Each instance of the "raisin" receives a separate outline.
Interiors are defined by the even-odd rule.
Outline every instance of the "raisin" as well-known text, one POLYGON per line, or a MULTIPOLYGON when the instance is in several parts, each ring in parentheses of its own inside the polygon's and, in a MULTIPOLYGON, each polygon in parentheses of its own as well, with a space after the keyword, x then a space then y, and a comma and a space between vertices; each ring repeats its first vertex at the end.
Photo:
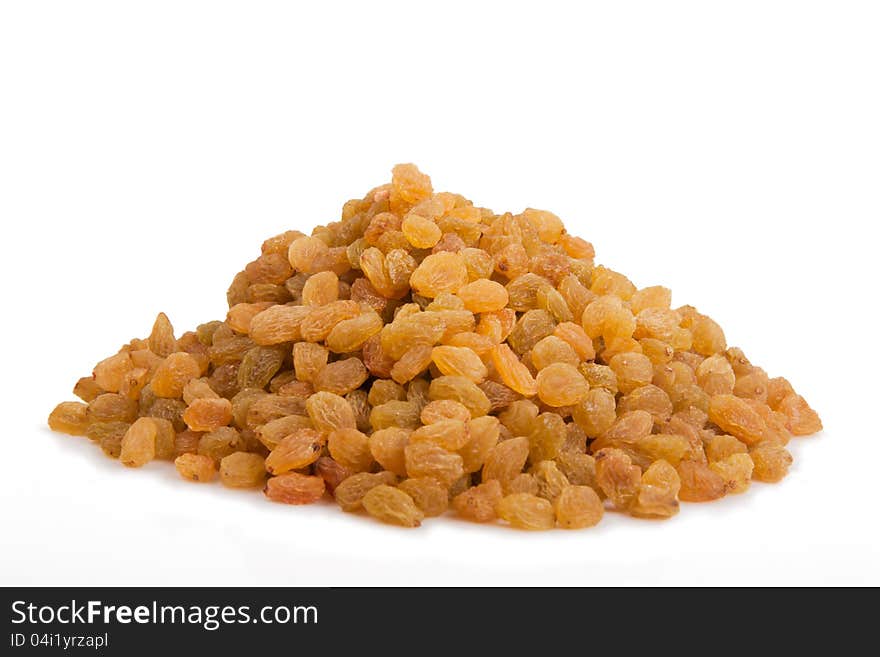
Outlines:
POLYGON ((728 484, 722 476, 705 464, 692 461, 681 461, 677 468, 680 479, 680 489, 679 496, 682 501, 695 502, 710 501, 724 496, 728 491, 728 484))
POLYGON ((540 370, 536 378, 537 393, 542 402, 550 406, 557 407, 576 404, 585 398, 589 390, 589 385, 576 367, 570 364, 561 362, 554 362, 540 370))
POLYGON ((722 354, 716 354, 705 359, 697 368, 696 375, 698 384, 708 395, 731 394, 735 392, 736 376, 733 369, 727 359, 722 354))
POLYGON ((245 273, 251 283, 264 284, 280 284, 290 277, 293 272, 289 261, 283 254, 270 252, 262 255, 250 263, 245 268, 245 273))
POLYGON ((419 408, 420 412, 429 401, 429 382, 423 378, 417 378, 410 382, 406 386, 406 400, 413 403, 419 408))
POLYGON ((735 453, 720 459, 709 462, 710 468, 717 473, 724 479, 728 492, 733 494, 743 492, 748 488, 755 465, 750 455, 746 453, 735 453))
POLYGON ((570 484, 566 476, 563 474, 554 461, 541 461, 534 465, 529 472, 535 476, 538 486, 538 490, 537 495, 551 501, 555 500, 560 494, 564 488, 570 484))
POLYGON ((456 292, 468 283, 468 275, 467 268, 464 258, 457 253, 444 251, 427 256, 413 273, 410 282, 412 289, 421 295, 432 298, 443 292, 456 292))
POLYGON ((538 496, 527 493, 515 493, 506 496, 499 501, 496 507, 496 511, 499 517, 507 522, 514 528, 529 530, 541 530, 552 529, 555 524, 555 514, 551 502, 538 496))
POLYGON ((105 393, 92 400, 88 405, 86 413, 88 422, 132 422, 136 419, 138 412, 138 404, 125 396, 113 393, 105 393))
POLYGON ((402 477, 406 475, 405 449, 409 442, 410 431, 397 427, 390 427, 373 431, 368 440, 370 452, 374 460, 381 465, 384 469, 402 477))
POLYGON ((628 394, 623 396, 618 403, 618 413, 625 413, 638 410, 650 413, 656 423, 662 423, 669 420, 673 412, 673 405, 669 395, 660 388, 652 384, 648 384, 634 389, 628 394))
POLYGON ((430 442, 410 443, 404 448, 406 472, 409 477, 431 477, 443 484, 449 486, 454 481, 463 475, 463 461, 460 455, 448 451, 430 442))
POLYGON ((244 441, 239 431, 230 427, 223 427, 219 429, 199 435, 197 446, 197 453, 212 458, 218 466, 222 458, 231 454, 244 448, 244 441))
POLYGON ((470 413, 466 407, 457 401, 451 400, 437 400, 428 403, 421 411, 420 418, 424 425, 428 425, 445 420, 457 420, 466 421, 471 418, 470 413))
POLYGON ((468 426, 469 438, 468 442, 461 447, 457 451, 462 458, 465 473, 472 473, 481 469, 489 453, 498 443, 500 432, 500 425, 498 419, 492 416, 484 416, 471 420, 468 426))
POLYGON ((526 493, 537 496, 539 489, 537 478, 533 474, 527 473, 521 473, 510 479, 501 481, 502 488, 505 495, 517 493, 526 493))
POLYGON ((328 491, 332 494, 338 485, 354 474, 329 456, 322 456, 314 463, 314 471, 315 475, 321 477, 328 491))
POLYGON ((329 349, 336 353, 350 353, 361 349, 366 341, 381 331, 383 324, 381 317, 375 312, 364 312, 356 317, 340 321, 330 331, 326 339, 326 343, 329 349))
POLYGON ((302 294, 302 304, 309 306, 322 306, 338 300, 339 292, 339 280, 337 275, 332 271, 321 271, 314 274, 307 279, 303 287, 302 294))
POLYGON ((370 489, 364 496, 362 500, 363 507, 369 514, 386 523, 407 527, 418 527, 425 516, 408 494, 399 488, 395 488, 384 483, 370 489))
POLYGON ((214 398, 201 398, 193 401, 183 414, 183 419, 189 428, 195 431, 211 431, 229 424, 232 419, 232 404, 228 399, 214 398))
POLYGON ((478 355, 470 349, 462 347, 446 346, 435 346, 431 353, 431 359, 443 375, 462 376, 469 379, 475 383, 481 383, 488 374, 487 369, 478 355))
POLYGON ((330 392, 318 392, 306 399, 306 410, 316 429, 328 432, 342 428, 357 428, 353 407, 342 397, 330 392))
POLYGON ((406 239, 413 247, 421 249, 431 248, 437 244, 441 238, 442 232, 435 222, 429 219, 413 213, 409 213, 404 217, 401 225, 402 231, 406 239))
POLYGON ((493 365, 501 380, 506 386, 527 397, 536 395, 538 391, 538 386, 533 376, 512 350, 505 344, 494 346, 490 353, 493 365))
POLYGON ((699 316, 694 321, 690 327, 691 332, 693 336, 693 348, 697 353, 708 356, 726 351, 726 340, 722 329, 715 321, 708 317, 704 316, 699 316))
POLYGON ((503 497, 501 484, 496 479, 491 479, 477 486, 468 489, 455 496, 452 501, 452 506, 458 515, 468 520, 484 523, 497 519, 496 507, 503 497))
POLYGON ((55 407, 49 416, 48 421, 48 425, 52 430, 74 435, 86 435, 90 422, 88 415, 88 405, 78 402, 62 402, 55 407))
POLYGON ((227 314, 226 322, 236 333, 247 335, 250 330, 251 322, 254 316, 271 306, 272 304, 268 302, 261 302, 259 303, 239 303, 230 308, 227 314))
POLYGON ((528 437, 521 436, 500 442, 489 451, 485 458, 482 474, 484 480, 496 479, 502 481, 511 479, 521 472, 529 456, 530 445, 528 437))
POLYGON ((156 428, 155 447, 155 458, 162 460, 173 460, 176 455, 176 439, 177 435, 174 427, 171 421, 163 418, 151 418, 156 428))
POLYGON ((583 399, 572 408, 572 418, 584 431, 588 437, 597 437, 609 429, 616 420, 615 399, 612 393, 603 388, 594 388, 589 390, 583 399))
MULTIPOLYGON (((356 389, 345 395, 345 399, 354 410, 357 429, 368 433, 371 427, 369 418, 372 408, 368 400, 368 393, 362 389, 356 389)), ((310 390, 305 396, 309 396, 314 392, 310 390)))
POLYGON ((257 397, 250 402, 246 409, 245 424, 248 428, 254 428, 267 423, 275 419, 291 415, 306 415, 308 403, 296 397, 286 397, 278 395, 265 393, 261 396, 257 397))
POLYGON ((784 399, 795 392, 788 380, 783 377, 778 377, 768 380, 768 391, 766 403, 774 410, 778 410, 779 406, 784 399))
POLYGON ((304 236, 291 242, 288 251, 288 256, 289 264, 296 270, 302 272, 311 273, 314 271, 318 271, 317 267, 325 260, 329 253, 329 249, 326 243, 315 237, 306 237, 304 236))
POLYGON ((486 396, 490 403, 490 407, 489 412, 496 412, 506 408, 513 402, 519 399, 520 395, 503 384, 494 381, 486 380, 478 386, 486 396))
POLYGON ((384 471, 379 473, 359 473, 351 475, 339 483, 334 492, 334 496, 337 503, 343 510, 351 512, 362 508, 363 497, 373 488, 382 485, 390 486, 396 484, 396 476, 392 473, 384 471))
POLYGON ((186 430, 177 433, 174 440, 174 452, 175 456, 179 456, 183 454, 194 454, 198 453, 198 449, 202 434, 190 430, 186 430))
POLYGON ((152 378, 150 384, 153 391, 158 397, 173 398, 181 398, 185 384, 191 379, 199 377, 202 373, 199 364, 193 356, 183 351, 171 354, 160 364, 152 378))
POLYGON ((298 342, 294 345, 293 352, 293 364, 297 379, 301 381, 312 382, 320 371, 326 366, 329 354, 328 350, 322 346, 314 343, 304 342, 298 342))
POLYGON ((416 377, 428 368, 432 361, 433 348, 429 345, 415 345, 404 353, 401 357, 391 368, 390 375, 395 382, 399 384, 404 384, 416 377))
POLYGON ((673 465, 677 465, 682 459, 694 457, 693 448, 687 436, 678 434, 668 434, 656 433, 642 436, 634 440, 627 448, 629 454, 640 467, 646 467, 653 461, 663 460, 673 465))
POLYGON ((208 398, 219 398, 219 396, 210 386, 209 382, 205 379, 191 379, 184 387, 182 394, 183 400, 186 404, 192 403, 195 399, 208 398))
POLYGON ((584 453, 586 450, 586 445, 588 437, 581 427, 574 422, 566 422, 566 436, 559 453, 569 451, 584 453))
POLYGON ((398 401, 406 401, 406 391, 403 386, 393 381, 385 379, 375 379, 371 385, 368 395, 368 401, 373 406, 377 406, 393 400, 398 401))
POLYGON ((765 439, 765 424, 759 413, 752 408, 746 401, 730 394, 714 395, 710 400, 709 409, 709 419, 723 430, 737 438, 748 445, 754 445, 765 439))
POLYGON ((572 485, 582 485, 595 487, 595 460, 593 456, 585 453, 564 451, 557 455, 555 460, 558 467, 572 485))
POLYGON ((522 215, 536 230, 540 239, 546 243, 555 244, 560 238, 565 230, 562 222, 559 217, 552 213, 545 211, 528 208, 523 211, 522 215))
POLYGON ((238 372, 238 389, 253 388, 265 388, 281 367, 285 359, 285 352, 279 348, 257 346, 251 349, 243 356, 238 372))
POLYGON ((611 501, 618 510, 627 510, 634 502, 638 494, 642 474, 640 468, 632 463, 630 457, 620 449, 612 448, 600 449, 595 455, 596 465, 596 484, 611 501))
MULTIPOLYGON (((581 358, 570 343, 555 335, 551 335, 540 340, 531 350, 531 361, 535 368, 540 371, 552 364, 557 363, 561 363, 570 365, 576 368, 581 363, 581 358)), ((556 331, 560 331, 558 325, 556 331)))
POLYGON ((93 377, 97 385, 104 390, 111 392, 120 392, 126 375, 134 368, 130 355, 124 351, 105 359, 98 363, 93 370, 93 377))
POLYGON ((763 482, 777 482, 786 476, 792 461, 791 454, 782 446, 771 443, 763 443, 751 448, 749 454, 754 465, 753 478, 763 482))
POLYGON ((534 463, 544 460, 552 460, 558 455, 566 439, 567 431, 564 419, 554 412, 542 413, 535 418, 528 435, 529 443, 529 459, 534 463))
MULTIPOLYGON (((508 304, 511 309, 522 312, 538 310, 538 295, 540 290, 553 287, 551 281, 540 275, 533 273, 526 273, 511 280, 506 287, 509 299, 508 304)), ((545 311, 541 310, 546 316, 552 319, 551 315, 545 311)))
POLYGON ((214 479, 217 471, 213 459, 207 456, 189 453, 184 453, 177 457, 174 462, 176 468, 181 477, 188 480, 201 483, 208 482, 214 479))
MULTIPOLYGON (((516 322, 510 331, 507 340, 511 349, 518 355, 522 355, 531 350, 542 339, 553 334, 556 328, 556 321, 547 311, 535 309, 525 312, 516 322)), ((504 334, 499 335, 499 341, 505 339, 504 334)))
POLYGON ((377 430, 392 427, 398 427, 406 429, 416 429, 420 424, 420 407, 414 402, 393 400, 378 406, 373 407, 370 413, 370 423, 373 430, 377 430))
POLYGON ((315 376, 313 382, 314 389, 318 391, 327 391, 341 396, 359 388, 367 380, 368 374, 362 361, 358 358, 353 357, 327 364, 315 376))
POLYGON ((507 306, 509 298, 507 289, 499 283, 484 278, 472 281, 459 289, 456 294, 463 302, 466 309, 475 313, 491 312, 503 309, 507 306))
POLYGON ((107 392, 97 384, 93 377, 83 377, 78 380, 73 389, 73 393, 83 401, 89 403, 101 394, 107 392))
POLYGON ((250 330, 249 334, 255 343, 268 346, 298 340, 302 337, 302 324, 311 311, 310 307, 300 306, 274 305, 254 316, 250 322, 250 330))
POLYGON ((288 504, 297 505, 314 503, 323 497, 325 489, 325 481, 319 476, 312 476, 291 472, 283 475, 268 478, 264 492, 267 498, 273 501, 288 504))
POLYGON ((705 447, 705 453, 710 462, 723 460, 735 454, 748 454, 748 446, 733 436, 723 434, 714 436, 708 442, 705 447))
POLYGON ((604 508, 601 500, 597 494, 591 487, 583 485, 566 485, 555 499, 554 505, 557 524, 564 529, 575 529, 591 527, 599 523, 604 514, 604 508))
POLYGON ((678 494, 681 487, 681 482, 678 473, 674 467, 664 460, 660 459, 653 462, 642 475, 638 493, 630 510, 633 515, 643 517, 669 518, 679 512, 678 494))
POLYGON ((766 403, 768 396, 769 378, 766 373, 760 368, 752 368, 748 373, 737 376, 735 385, 732 391, 736 396, 743 398, 750 399, 766 403))
POLYGON ((610 358, 609 365, 615 374, 619 391, 626 394, 641 386, 651 383, 653 376, 653 365, 647 356, 637 353, 620 353, 610 358))
POLYGON ((588 382, 591 388, 602 388, 615 395, 619 392, 619 388, 616 374, 609 366, 592 363, 582 363, 579 369, 581 373, 588 382))
MULTIPOLYGON (((320 342, 325 340, 333 329, 342 321, 357 317, 360 313, 360 308, 355 302, 348 300, 339 300, 320 307, 312 307, 301 321, 298 328, 302 339, 311 342, 320 342)), ((262 313, 253 320, 252 325, 262 316, 262 313)), ((284 341, 299 339, 293 336, 284 341)))
POLYGON ((127 422, 92 422, 88 426, 84 434, 92 441, 101 444, 105 438, 112 438, 121 449, 121 439, 132 424, 127 422))
POLYGON ((169 319, 165 313, 159 313, 155 321, 148 339, 148 348, 155 354, 163 358, 167 357, 176 351, 177 345, 174 334, 174 329, 169 319))
POLYGON ((134 422, 126 432, 121 441, 121 450, 119 458, 123 465, 130 467, 141 467, 156 457, 156 439, 157 427, 151 418, 143 417, 134 422))
POLYGON ((263 457, 257 454, 245 452, 236 452, 223 458, 220 463, 220 480, 225 486, 233 488, 257 488, 262 487, 266 478, 266 471, 263 457))
POLYGON ((398 484, 398 488, 410 496, 416 505, 426 517, 435 517, 441 515, 447 510, 449 502, 448 490, 433 478, 427 477, 406 479, 398 484))
POLYGON ((474 418, 485 415, 489 412, 491 405, 485 393, 469 379, 459 376, 442 376, 431 380, 428 392, 429 399, 433 401, 443 399, 457 401, 467 408, 474 418))
POLYGON ((333 459, 353 472, 359 472, 369 470, 373 462, 368 436, 354 428, 341 428, 330 433, 327 439, 327 447, 333 459))
POLYGON ((418 170, 414 164, 399 164, 392 169, 392 180, 389 201, 390 208, 396 213, 403 211, 430 197, 432 192, 432 185, 429 177, 418 170))
POLYGON ((469 428, 465 421, 454 419, 446 419, 416 429, 410 436, 410 443, 416 443, 427 442, 432 443, 450 451, 455 451, 465 446, 470 440, 469 428))
POLYGON ((307 428, 302 428, 282 439, 271 451, 265 461, 265 469, 271 474, 276 475, 305 467, 315 462, 320 456, 325 440, 322 434, 307 428))
POLYGON ((671 290, 661 286, 652 286, 637 291, 630 297, 630 304, 634 313, 638 314, 643 310, 648 308, 669 309, 671 305, 671 290))
POLYGON ((779 403, 776 409, 784 415, 787 420, 786 425, 793 435, 800 436, 808 435, 822 430, 822 423, 817 413, 810 407, 802 396, 795 394, 789 394, 782 399, 779 403))

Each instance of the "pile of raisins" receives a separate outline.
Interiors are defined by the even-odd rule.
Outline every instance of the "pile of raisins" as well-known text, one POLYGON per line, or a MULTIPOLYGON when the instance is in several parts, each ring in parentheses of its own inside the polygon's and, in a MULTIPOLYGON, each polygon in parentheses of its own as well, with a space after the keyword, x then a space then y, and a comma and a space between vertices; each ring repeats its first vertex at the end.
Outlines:
POLYGON ((160 313, 147 339, 135 339, 101 363, 73 389, 82 402, 61 402, 48 417, 51 429, 87 437, 126 466, 139 467, 153 460, 173 461, 182 478, 240 488, 262 488, 268 500, 307 505, 331 495, 345 512, 363 511, 385 522, 410 527, 449 511, 474 522, 502 521, 521 529, 582 528, 597 524, 607 508, 651 519, 676 515, 680 501, 702 502, 745 491, 752 480, 775 483, 785 476, 792 459, 785 446, 791 438, 820 431, 821 419, 784 378, 770 378, 737 348, 728 347, 721 326, 689 305, 672 309, 670 290, 660 286, 637 289, 624 275, 595 263, 592 244, 567 233, 559 217, 547 211, 496 214, 453 193, 434 193, 429 178, 412 165, 398 165, 390 182, 343 206, 341 220, 315 228, 310 236, 292 230, 264 241, 261 255, 235 276, 227 294, 229 310, 224 321, 211 321, 177 337, 166 315, 160 313))

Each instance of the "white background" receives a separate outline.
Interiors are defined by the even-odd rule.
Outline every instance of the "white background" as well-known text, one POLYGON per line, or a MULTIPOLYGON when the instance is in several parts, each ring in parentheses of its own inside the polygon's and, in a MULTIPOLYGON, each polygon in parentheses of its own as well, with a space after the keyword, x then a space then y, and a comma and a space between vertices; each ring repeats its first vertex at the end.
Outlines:
POLYGON ((197 3, 175 2, 4 2, 0 8, 0 221, 3 227, 2 426, 0 469, 0 584, 310 584, 880 584, 877 466, 880 462, 877 223, 880 218, 880 12, 873 2, 689 2, 197 3), (594 242, 598 260, 628 274, 637 285, 664 284, 674 289, 674 304, 691 303, 718 320, 755 363, 789 378, 823 416, 826 431, 794 443, 795 465, 785 482, 707 505, 689 505, 671 522, 651 522, 610 515, 594 530, 532 534, 441 519, 409 532, 341 513, 330 503, 302 509, 269 504, 258 494, 183 483, 166 463, 128 471, 82 439, 49 433, 44 418, 79 377, 126 340, 147 334, 157 311, 165 310, 181 331, 225 314, 225 286, 268 235, 335 220, 343 201, 387 180, 393 163, 415 161, 436 183, 498 210, 540 207, 559 213, 571 231, 594 242))

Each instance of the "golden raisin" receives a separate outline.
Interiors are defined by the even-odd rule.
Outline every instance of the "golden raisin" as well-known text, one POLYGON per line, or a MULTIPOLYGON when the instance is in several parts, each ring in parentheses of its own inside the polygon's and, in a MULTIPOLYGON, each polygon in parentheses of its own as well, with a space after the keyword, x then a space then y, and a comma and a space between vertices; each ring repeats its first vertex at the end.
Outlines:
POLYGON ((202 483, 211 481, 216 475, 216 469, 213 458, 206 456, 190 453, 184 453, 177 457, 174 462, 177 470, 181 477, 188 480, 202 483))
POLYGON ((554 407, 574 405, 584 399, 589 391, 589 385, 576 367, 568 363, 556 362, 545 367, 538 372, 536 383, 538 395, 543 402, 554 407))
POLYGON ((73 435, 85 435, 89 426, 88 405, 78 402, 62 402, 55 407, 49 417, 48 422, 49 427, 53 430, 73 435))
POLYGON ((395 488, 381 483, 367 492, 362 499, 363 508, 371 515, 384 522, 407 527, 418 527, 426 515, 416 506, 412 498, 400 488, 395 488))
POLYGON ((477 486, 470 488, 455 496, 452 501, 452 505, 457 514, 464 518, 476 522, 488 522, 497 518, 496 507, 503 497, 501 484, 496 479, 491 479, 477 486))
POLYGON ((552 529, 555 524, 555 514, 551 502, 538 496, 526 493, 515 493, 505 497, 497 504, 496 509, 498 516, 510 524, 514 528, 530 530, 541 530, 552 529))
POLYGON ((315 227, 309 235, 291 229, 269 237, 235 275, 226 291, 227 312, 177 336, 167 316, 160 312, 146 337, 133 339, 100 361, 72 390, 82 402, 63 402, 49 413, 50 429, 87 437, 109 455, 135 468, 155 459, 172 461, 183 479, 208 482, 218 474, 228 487, 263 487, 267 499, 289 504, 315 503, 328 489, 346 512, 362 508, 387 523, 412 526, 452 508, 465 519, 484 523, 500 518, 520 528, 579 528, 597 524, 607 503, 636 517, 667 518, 678 512, 679 500, 704 501, 747 490, 751 480, 780 481, 791 464, 788 441, 823 429, 819 416, 783 377, 772 378, 727 341, 720 325, 688 304, 673 309, 670 289, 656 285, 639 289, 622 273, 597 263, 592 243, 568 233, 559 216, 530 207, 518 214, 493 212, 453 193, 434 191, 430 178, 410 163, 394 166, 390 182, 344 204, 338 219, 315 227))
POLYGON ((604 508, 601 500, 595 491, 590 486, 576 485, 567 485, 561 491, 554 503, 557 523, 563 529, 576 529, 596 526, 604 514, 604 508))
POLYGON ((266 477, 266 471, 263 457, 257 454, 244 452, 236 452, 223 458, 220 463, 220 480, 226 486, 233 488, 257 488, 262 486, 266 477))
POLYGON ((319 476, 312 476, 291 472, 279 476, 271 477, 267 482, 264 491, 267 498, 273 501, 292 505, 311 504, 321 499, 325 490, 325 481, 319 476))
POLYGON ((156 441, 157 427, 151 418, 143 417, 134 422, 126 432, 122 439, 119 458, 123 465, 130 467, 140 467, 155 458, 156 450, 156 441))

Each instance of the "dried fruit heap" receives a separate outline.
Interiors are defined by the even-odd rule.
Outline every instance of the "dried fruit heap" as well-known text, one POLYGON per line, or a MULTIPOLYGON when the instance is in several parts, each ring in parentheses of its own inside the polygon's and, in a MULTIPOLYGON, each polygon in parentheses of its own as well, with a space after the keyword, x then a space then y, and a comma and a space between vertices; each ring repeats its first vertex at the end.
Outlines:
POLYGON ((135 339, 78 381, 73 392, 84 401, 60 403, 48 418, 52 429, 87 437, 128 466, 137 467, 155 459, 172 461, 183 478, 204 483, 218 476, 227 487, 262 487, 270 500, 291 504, 314 503, 330 493, 345 512, 361 509, 383 521, 409 527, 448 511, 477 522, 503 521, 525 529, 580 528, 597 524, 607 507, 640 517, 663 518, 677 514, 680 500, 698 503, 745 491, 752 479, 772 483, 784 477, 790 464, 788 439, 821 430, 821 420, 784 378, 770 378, 737 348, 728 348, 721 326, 689 305, 672 310, 670 290, 660 287, 636 288, 623 274, 593 263, 593 245, 566 232, 558 216, 541 210, 496 214, 452 193, 433 193, 430 179, 410 164, 394 167, 392 182, 344 205, 341 219, 306 235, 292 230, 266 240, 260 256, 235 277, 227 294, 229 310, 225 320, 208 322, 176 338, 166 315, 160 314, 147 340, 135 339))

